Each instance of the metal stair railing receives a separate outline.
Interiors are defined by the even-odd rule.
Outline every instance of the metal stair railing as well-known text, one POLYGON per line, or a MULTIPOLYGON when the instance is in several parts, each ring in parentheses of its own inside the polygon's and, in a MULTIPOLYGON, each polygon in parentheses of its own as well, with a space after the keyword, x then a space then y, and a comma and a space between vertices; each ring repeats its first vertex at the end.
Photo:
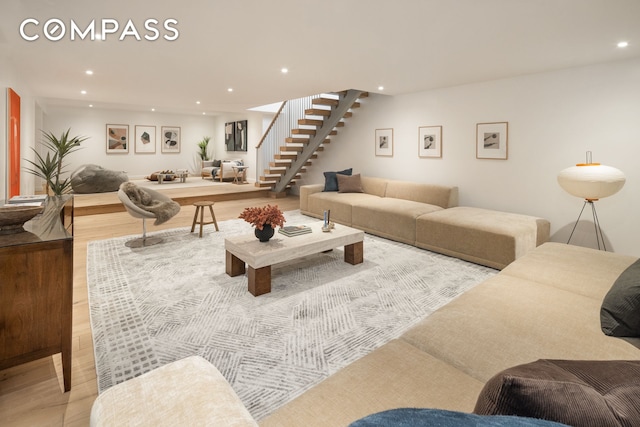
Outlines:
POLYGON ((291 136, 292 129, 299 128, 298 120, 305 118, 305 110, 313 108, 313 100, 322 96, 320 94, 288 101, 285 101, 278 112, 256 148, 256 182, 258 183, 260 179, 260 175, 269 167, 270 162, 275 159, 275 155, 280 153, 281 147, 285 145, 285 139, 291 136))

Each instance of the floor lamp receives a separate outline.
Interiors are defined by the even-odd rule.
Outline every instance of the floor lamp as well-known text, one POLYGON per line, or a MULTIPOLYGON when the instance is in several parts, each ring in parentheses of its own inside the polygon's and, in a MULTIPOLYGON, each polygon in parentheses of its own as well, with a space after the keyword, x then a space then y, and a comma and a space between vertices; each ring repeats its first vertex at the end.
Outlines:
POLYGON ((602 244, 605 251, 607 251, 597 214, 594 202, 602 198, 610 196, 618 192, 624 185, 626 180, 623 172, 613 167, 607 166, 592 162, 591 152, 587 150, 586 157, 586 163, 580 163, 575 166, 562 170, 557 177, 559 185, 570 194, 577 197, 583 198, 585 201, 567 242, 569 243, 585 208, 589 204, 591 208, 592 212, 598 247, 600 250, 600 240, 602 240, 602 244))

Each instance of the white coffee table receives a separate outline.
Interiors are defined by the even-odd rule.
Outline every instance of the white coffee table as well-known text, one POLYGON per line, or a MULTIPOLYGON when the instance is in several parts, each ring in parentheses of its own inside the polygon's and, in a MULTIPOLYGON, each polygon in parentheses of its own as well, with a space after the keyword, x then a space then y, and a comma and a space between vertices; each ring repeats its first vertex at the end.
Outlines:
POLYGON ((322 232, 322 222, 310 224, 313 232, 292 237, 288 237, 277 232, 268 242, 261 242, 252 234, 232 237, 225 239, 226 261, 226 273, 231 277, 245 274, 245 263, 249 265, 248 278, 248 291, 256 296, 271 292, 271 265, 344 246, 344 261, 353 265, 363 263, 363 246, 364 232, 342 225, 337 225, 329 232, 322 232))

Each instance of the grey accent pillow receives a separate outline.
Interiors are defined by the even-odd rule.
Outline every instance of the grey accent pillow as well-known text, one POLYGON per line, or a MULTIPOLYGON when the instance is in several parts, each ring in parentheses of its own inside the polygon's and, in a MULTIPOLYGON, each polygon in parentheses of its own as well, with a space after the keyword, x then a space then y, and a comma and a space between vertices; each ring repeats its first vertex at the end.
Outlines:
POLYGON ((606 295, 603 301, 600 312, 601 328, 606 335, 618 337, 640 337, 640 260, 638 260, 631 265, 617 278, 612 287, 606 295))
POLYGON ((338 193, 360 193, 364 192, 362 188, 361 182, 361 178, 360 174, 356 174, 351 176, 339 174, 337 174, 338 188, 338 193))
POLYGON ((213 161, 211 166, 220 168, 222 161, 220 160, 215 160, 213 161))
POLYGON ((336 174, 348 175, 352 175, 352 168, 349 168, 342 171, 334 172, 324 172, 325 180, 325 186, 323 190, 325 192, 334 191, 338 191, 338 184, 336 174))

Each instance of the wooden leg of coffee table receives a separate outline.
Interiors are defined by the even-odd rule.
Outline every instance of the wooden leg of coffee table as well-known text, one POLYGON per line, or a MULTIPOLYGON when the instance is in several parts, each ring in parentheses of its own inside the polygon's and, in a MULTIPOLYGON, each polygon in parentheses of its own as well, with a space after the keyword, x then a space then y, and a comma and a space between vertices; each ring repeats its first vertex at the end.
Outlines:
POLYGON ((245 269, 245 263, 234 255, 228 251, 226 251, 226 272, 229 276, 233 277, 245 274, 246 270, 245 269))
POLYGON ((363 262, 363 242, 359 242, 352 244, 344 246, 344 261, 353 265, 358 264, 363 262))
POLYGON ((249 265, 248 278, 248 290, 252 295, 257 296, 267 293, 271 292, 271 266, 264 267, 255 269, 249 265))

